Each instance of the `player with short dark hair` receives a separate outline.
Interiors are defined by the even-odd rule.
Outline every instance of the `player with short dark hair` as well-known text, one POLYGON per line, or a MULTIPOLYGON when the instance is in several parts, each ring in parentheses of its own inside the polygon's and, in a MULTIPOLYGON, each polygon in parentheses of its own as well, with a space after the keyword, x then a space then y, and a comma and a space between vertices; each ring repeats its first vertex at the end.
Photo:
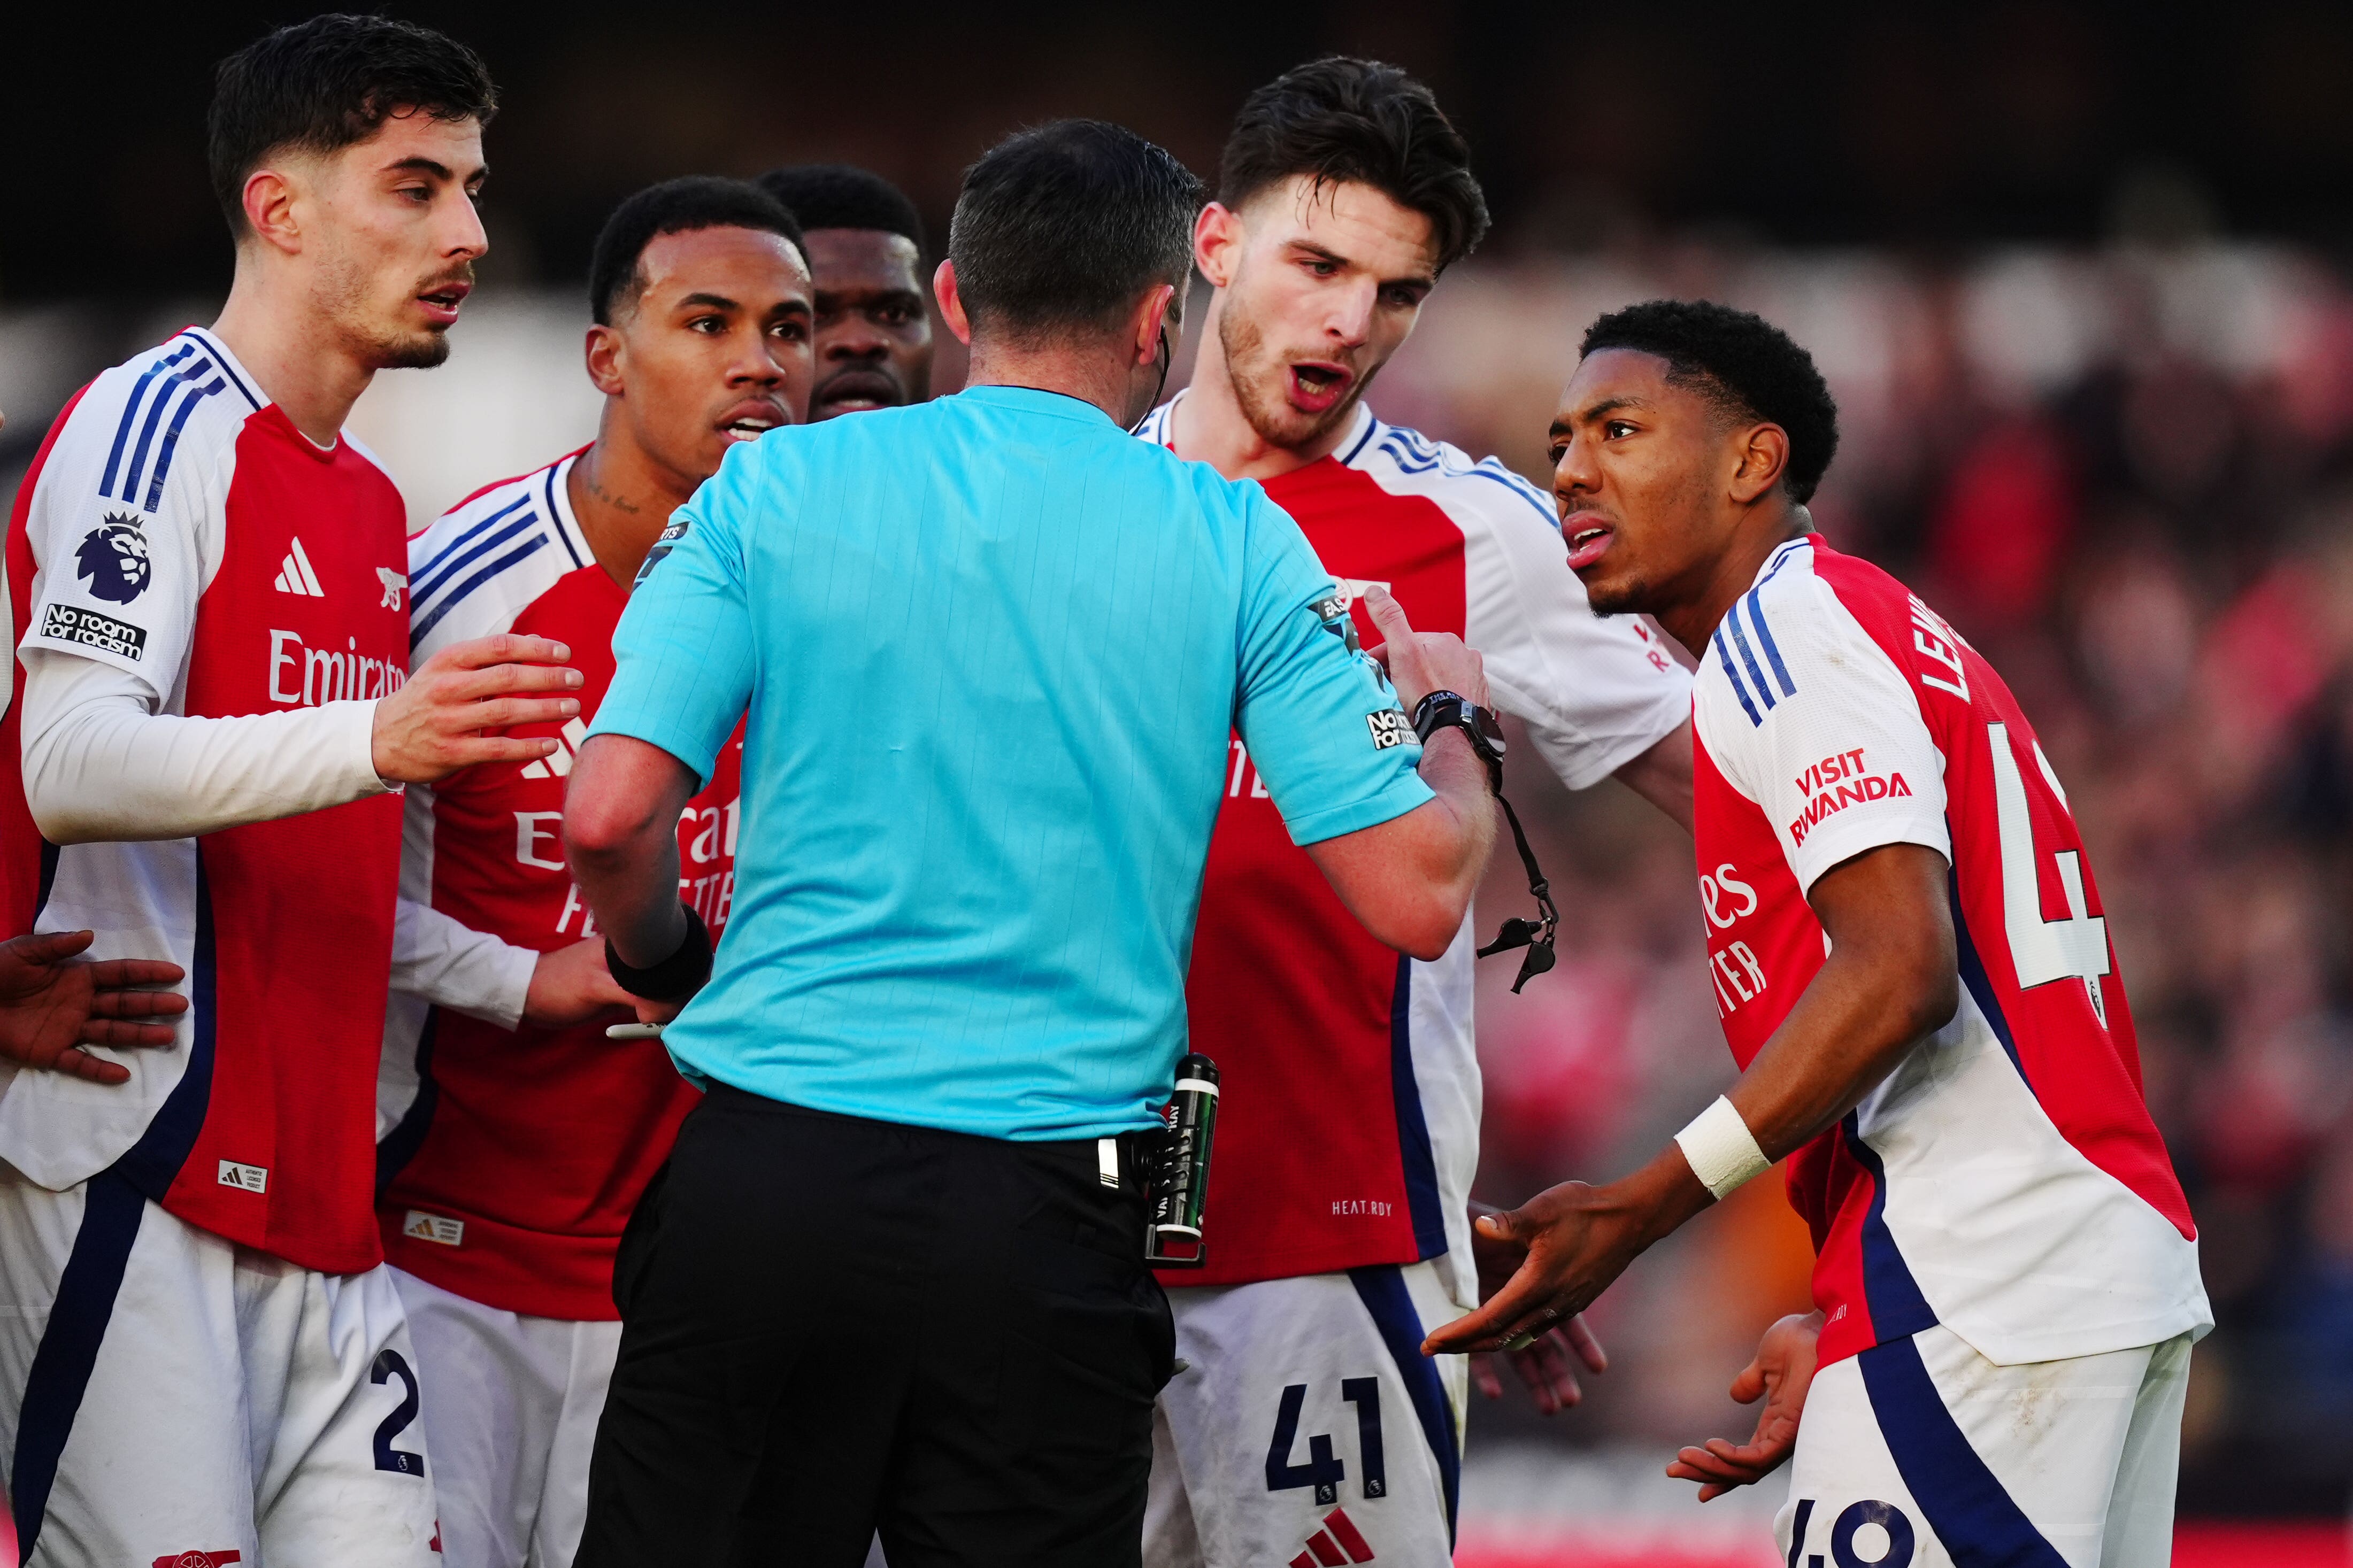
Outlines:
POLYGON ((1461 733, 1414 735, 1398 704, 1441 686, 1481 700, 1479 661, 1451 636, 1419 634, 1382 600, 1391 684, 1356 642, 1328 574, 1265 494, 1130 437, 1163 384, 1200 188, 1168 153, 1116 126, 1072 121, 1017 134, 973 165, 934 286, 944 321, 972 345, 970 381, 956 395, 776 433, 734 454, 673 518, 616 632, 617 673, 575 767, 563 824, 571 868, 609 942, 608 962, 683 1070, 709 1086, 624 1237, 615 1273, 625 1332, 596 1444, 582 1568, 764 1561, 854 1568, 879 1531, 893 1562, 1113 1568, 1138 1562, 1155 1394, 1173 1367, 1171 1324, 1146 1261, 1146 1144, 1185 1055, 1184 959, 1233 728, 1250 737, 1283 819, 1375 940, 1430 955, 1451 940, 1494 834, 1483 768, 1461 733), (677 817, 743 717, 743 843, 732 925, 714 954, 678 890, 677 817), (849 1320, 887 1354, 843 1354, 849 1320))
MULTIPOLYGON (((554 737, 556 752, 522 769, 480 770, 408 795, 403 889, 415 934, 409 993, 393 996, 381 1079, 378 1219, 420 1359, 445 1551, 450 1563, 567 1568, 586 1516, 589 1454, 619 1337, 611 1278, 619 1235, 697 1096, 655 1040, 608 1040, 603 1027, 636 1016, 605 968, 603 942, 565 864, 559 825, 572 759, 613 675, 612 635, 641 564, 679 507, 734 448, 805 417, 810 377, 810 283, 796 222, 771 196, 740 181, 688 177, 652 186, 620 204, 595 245, 585 366, 606 400, 596 442, 524 476, 494 483, 461 502, 409 543, 415 658, 461 639, 520 631, 565 642, 584 676, 579 716, 516 731, 554 737)), ((733 900, 740 741, 676 817, 681 896, 720 933, 733 900)))
MULTIPOLYGON (((1348 1549, 1415 1562, 1441 1562, 1450 1549, 1469 1379, 1499 1395, 1493 1367, 1424 1361, 1409 1347, 1476 1301, 1482 1282, 1468 1220, 1481 1096, 1472 1022, 1474 935, 1467 923, 1433 960, 1404 960, 1356 929, 1286 835, 1237 735, 1208 870, 1187 995, 1193 1040, 1225 1073, 1203 1269, 1166 1273, 1187 1368, 1161 1396, 1146 1554, 1158 1568, 1236 1568, 1348 1549)), ((1337 57, 1304 64, 1250 95, 1228 142, 1218 195, 1195 224, 1195 260, 1215 289, 1193 385, 1146 420, 1140 433, 1232 478, 1255 478, 1300 525, 1348 599, 1386 588, 1422 628, 1457 633, 1483 656, 1497 708, 1523 721, 1539 760, 1573 789, 1615 774, 1681 822, 1689 818, 1688 680, 1644 625, 1596 618, 1567 564, 1556 518, 1541 492, 1502 466, 1377 418, 1363 400, 1443 272, 1484 235, 1488 217, 1466 146, 1427 88, 1393 65, 1337 57)), ((1512 1358, 1547 1413, 1579 1398, 1576 1363, 1599 1370, 1599 1346, 1573 1324, 1512 1358)))
POLYGON ((819 164, 783 167, 761 176, 759 184, 794 212, 805 227, 816 289, 818 382, 811 395, 811 419, 922 401, 930 396, 933 332, 922 269, 926 231, 913 205, 897 187, 875 174, 849 165, 819 164))
POLYGON ((2190 1214, 2142 1095, 2134 1026, 2083 842, 2056 774, 2015 698, 1986 660, 1902 584, 1813 534, 1805 505, 1837 447, 1835 405, 1806 351, 1758 317, 1709 302, 1654 301, 1594 323, 1551 429, 1556 489, 1573 564, 1597 608, 1652 615, 1703 659, 1694 691, 1696 838, 1711 984, 1742 1079, 1636 1173, 1599 1187, 1566 1183, 1479 1226, 1525 1260, 1480 1311, 1430 1336, 1432 1354, 1502 1344, 1585 1307, 1648 1247, 1778 1159, 1816 1243, 1815 1312, 1773 1325, 1733 1394, 1767 1402, 1752 1440, 1684 1448, 1670 1473, 1704 1483, 1703 1500, 1795 1459, 1779 1542, 1789 1562, 2160 1565, 2169 1561, 2179 1428, 2192 1341, 2211 1328, 2190 1214))
POLYGON ((437 783, 477 763, 533 763, 554 744, 505 731, 577 711, 560 645, 523 635, 459 644, 410 669, 405 507, 391 479, 340 427, 377 370, 439 363, 485 240, 474 205, 495 92, 479 58, 445 37, 386 18, 327 16, 272 33, 222 64, 211 111, 213 174, 237 240, 235 279, 219 318, 100 375, 62 414, 17 494, 5 548, 25 686, 0 729, 0 931, 92 931, 95 954, 179 967, 190 1004, 172 1050, 82 1047, 125 1074, 9 1070, 0 1089, 0 1448, 25 1560, 80 1565, 237 1560, 419 1567, 435 1561, 433 1499, 418 1431, 416 1357, 374 1223, 374 1079, 396 942, 401 786, 437 783))

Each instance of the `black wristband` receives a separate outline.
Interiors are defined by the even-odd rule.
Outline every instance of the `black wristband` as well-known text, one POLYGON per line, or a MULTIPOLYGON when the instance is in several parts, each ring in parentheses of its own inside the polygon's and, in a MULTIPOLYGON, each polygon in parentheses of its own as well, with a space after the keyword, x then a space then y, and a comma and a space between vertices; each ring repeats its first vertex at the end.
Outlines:
POLYGON ((708 980, 712 966, 712 949, 707 926, 693 908, 681 902, 681 907, 688 924, 687 936, 677 950, 659 963, 641 969, 629 966, 620 957, 607 936, 605 952, 609 973, 617 984, 634 995, 649 1001, 667 1002, 691 995, 708 980))

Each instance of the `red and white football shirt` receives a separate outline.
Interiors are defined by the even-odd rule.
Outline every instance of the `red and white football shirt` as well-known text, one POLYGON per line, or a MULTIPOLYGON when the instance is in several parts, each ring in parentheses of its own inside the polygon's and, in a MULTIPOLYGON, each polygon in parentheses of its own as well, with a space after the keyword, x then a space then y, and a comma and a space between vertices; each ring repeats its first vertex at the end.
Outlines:
MULTIPOLYGON (((0 721, 0 909, 10 931, 94 929, 93 955, 164 958, 185 967, 192 1004, 173 1049, 122 1052, 133 1078, 119 1088, 48 1073, 0 1069, 0 1155, 41 1184, 61 1190, 114 1164, 153 1199, 190 1224, 318 1271, 353 1273, 381 1261, 370 1202, 375 1159, 370 1092, 391 958, 402 808, 392 793, 178 839, 47 846, 34 828, 26 804, 21 733, 28 698, 0 721)), ((61 415, 19 491, 7 538, 13 617, 28 660, 47 652, 95 662, 131 678, 153 713, 203 720, 338 706, 364 757, 370 703, 400 685, 407 667, 404 503, 388 477, 347 437, 324 450, 305 438, 213 335, 195 328, 100 375, 61 415)))
MULTIPOLYGON (((1468 921, 1445 956, 1428 963, 1403 957, 1366 933, 1287 834, 1237 736, 1230 742, 1228 786, 1209 852, 1187 993, 1191 1044, 1219 1064, 1223 1093, 1208 1201, 1208 1265, 1163 1278, 1170 1285, 1223 1285, 1449 1256, 1450 1289, 1465 1307, 1476 1301, 1465 1212, 1477 1162, 1482 1085, 1472 1034, 1473 932, 1468 921)), ((1494 706, 1524 721, 1535 751, 1571 789, 1593 784, 1670 733, 1688 717, 1689 679, 1641 620, 1597 618, 1567 561, 1554 508, 1542 493, 1493 458, 1484 461, 1360 411, 1335 455, 1263 483, 1352 599, 1375 582, 1390 590, 1419 630, 1458 634, 1482 655, 1494 706)), ((1165 444, 1179 398, 1151 415, 1139 434, 1165 444)), ((1359 608, 1359 636, 1379 639, 1359 608)))
MULTIPOLYGON (((383 1185, 377 1203, 386 1256, 396 1267, 467 1299, 522 1314, 575 1321, 614 1319, 610 1271, 621 1232, 645 1185, 669 1153, 679 1123, 696 1098, 659 1043, 608 1041, 600 1026, 512 1027, 396 993, 385 1029, 378 1100, 383 1185)), ((596 560, 571 511, 565 482, 576 455, 476 493, 417 536, 409 550, 416 661, 453 642, 511 630, 565 642, 584 679, 580 715, 564 723, 518 726, 516 735, 554 734, 560 750, 540 763, 488 764, 409 795, 403 895, 471 930, 535 954, 598 934, 565 863, 561 830, 565 776, 615 672, 611 639, 628 596, 596 560)), ((681 894, 720 935, 732 904, 741 755, 740 731, 680 819, 681 894)), ((473 1012, 499 1013, 502 998, 488 995, 473 1012)))
POLYGON ((1912 1052, 1851 1114, 1789 1159, 1788 1190, 1814 1233, 1825 1363, 1941 1322, 1992 1363, 2009 1364, 2123 1351, 2211 1326, 2189 1208, 2142 1096, 2136 1036, 2095 886, 2063 792, 2029 723, 1998 674, 1936 615, 1886 574, 1806 536, 1778 548, 1705 648, 1694 690, 1695 833, 1712 979, 1734 1057, 1746 1068, 1824 963, 1828 940, 1805 895, 1819 875, 1886 843, 1920 843, 1947 857, 1963 994, 1953 1022, 1912 1052))

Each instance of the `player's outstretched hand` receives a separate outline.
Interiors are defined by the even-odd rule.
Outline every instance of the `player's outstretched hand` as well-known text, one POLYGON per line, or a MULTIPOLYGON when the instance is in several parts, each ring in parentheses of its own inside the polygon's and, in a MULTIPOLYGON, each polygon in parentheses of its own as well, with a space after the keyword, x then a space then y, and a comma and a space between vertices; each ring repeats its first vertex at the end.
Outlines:
POLYGON ((1437 690, 1451 690, 1482 707, 1491 706, 1482 656, 1454 635, 1415 632, 1402 608, 1386 590, 1376 584, 1367 586, 1364 597, 1366 612, 1384 639, 1366 652, 1385 667, 1405 710, 1410 715, 1425 695, 1437 690))
POLYGON ((1731 1397, 1744 1405, 1764 1399, 1754 1435, 1746 1444, 1736 1445, 1725 1438, 1709 1439, 1703 1447, 1684 1447, 1666 1470, 1669 1477, 1703 1483, 1697 1500, 1703 1503, 1736 1488, 1761 1480, 1788 1459, 1794 1447, 1808 1392, 1816 1368, 1822 1314, 1816 1312, 1782 1318, 1766 1331, 1756 1356, 1731 1384, 1731 1397))
POLYGON ((1574 1181, 1551 1187, 1514 1211, 1480 1215, 1473 1223, 1473 1236, 1519 1250, 1524 1257, 1506 1282, 1474 1312, 1436 1330, 1423 1342, 1424 1354, 1522 1350, 1589 1305, 1648 1243, 1649 1207, 1618 1184, 1598 1188, 1574 1181))
POLYGON ((533 695, 566 691, 583 685, 581 672, 568 667, 569 647, 549 639, 509 633, 459 642, 442 649, 419 667, 400 689, 377 701, 374 717, 373 756, 377 776, 388 782, 434 784, 470 765, 493 762, 527 763, 552 754, 558 745, 554 737, 512 738, 502 732, 512 725, 565 720, 580 712, 576 697, 533 695))
MULTIPOLYGON (((1503 1352, 1529 1390, 1539 1413, 1548 1415, 1579 1404, 1583 1395, 1576 1367, 1580 1362, 1588 1373, 1598 1375, 1607 1371, 1609 1358, 1580 1314, 1540 1335, 1525 1348, 1503 1352)), ((1507 1282, 1525 1255, 1523 1249, 1481 1230, 1473 1224, 1472 1247, 1479 1272, 1482 1300, 1489 1299, 1507 1282)), ((1496 1352, 1474 1352, 1470 1359, 1471 1380, 1484 1398, 1501 1398, 1504 1385, 1495 1365, 1496 1352)), ((1474 1200, 1470 1205, 1472 1219, 1499 1212, 1474 1200)))
POLYGON ((634 1016, 635 998, 612 979, 606 962, 604 940, 595 937, 543 953, 535 964, 523 1008, 523 1021, 543 1026, 566 1026, 595 1022, 624 1022, 634 1016))
POLYGON ((178 965, 150 960, 75 961, 94 940, 91 931, 22 935, 0 943, 0 1055, 22 1064, 114 1086, 129 1080, 129 1068, 87 1053, 81 1046, 155 1047, 171 1045, 176 1030, 166 1020, 187 1010, 186 997, 150 987, 174 985, 185 977, 178 965))

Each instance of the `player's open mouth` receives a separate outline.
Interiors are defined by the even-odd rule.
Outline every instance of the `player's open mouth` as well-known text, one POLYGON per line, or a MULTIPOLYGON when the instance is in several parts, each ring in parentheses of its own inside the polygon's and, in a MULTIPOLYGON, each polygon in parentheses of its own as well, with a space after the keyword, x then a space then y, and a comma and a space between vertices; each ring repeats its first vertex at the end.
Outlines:
POLYGON ((717 427, 731 442, 754 442, 769 430, 787 422, 781 412, 773 403, 762 401, 740 404, 729 410, 717 427))
POLYGON ((1290 368, 1292 383, 1291 399, 1295 406, 1307 413, 1322 413, 1333 407, 1345 394, 1352 379, 1352 374, 1345 367, 1326 362, 1293 363, 1290 368))
POLYGON ((1567 563, 1572 570, 1580 571, 1599 561, 1614 539, 1614 527, 1588 516, 1577 516, 1570 518, 1563 528, 1567 542, 1567 563))
POLYGON ((471 290, 470 283, 457 281, 438 286, 417 295, 418 301, 425 309, 428 321, 437 326, 445 327, 453 324, 458 318, 460 306, 471 290))

